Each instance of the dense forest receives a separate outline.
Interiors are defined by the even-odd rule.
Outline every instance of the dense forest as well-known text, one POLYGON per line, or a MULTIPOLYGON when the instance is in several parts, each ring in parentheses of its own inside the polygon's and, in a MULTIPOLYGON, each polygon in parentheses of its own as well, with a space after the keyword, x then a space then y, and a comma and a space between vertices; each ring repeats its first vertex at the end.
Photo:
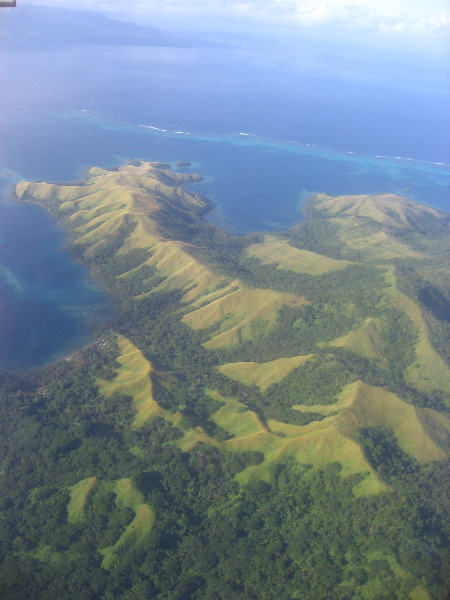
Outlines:
POLYGON ((448 478, 450 369, 447 362, 449 301, 443 252, 449 216, 395 195, 312 197, 305 207, 306 220, 285 232, 234 237, 202 219, 211 204, 192 190, 198 176, 172 172, 168 165, 134 161, 113 170, 90 168, 84 181, 62 184, 22 182, 16 186, 17 201, 39 203, 52 213, 66 232, 69 252, 89 267, 97 281, 112 295, 115 317, 110 324, 95 327, 96 341, 63 360, 30 372, 0 372, 0 482, 0 595, 1 599, 154 600, 443 600, 447 597, 449 510, 448 478))

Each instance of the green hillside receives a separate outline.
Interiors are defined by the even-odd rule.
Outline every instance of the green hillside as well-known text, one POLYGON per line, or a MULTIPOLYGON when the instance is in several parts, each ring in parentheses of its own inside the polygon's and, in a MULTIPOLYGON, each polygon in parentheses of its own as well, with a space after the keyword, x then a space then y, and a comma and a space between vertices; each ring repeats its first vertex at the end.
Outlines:
POLYGON ((113 297, 115 319, 99 331, 97 342, 42 370, 20 374, 0 374, 1 478, 0 527, 5 544, 0 559, 3 598, 166 600, 224 599, 337 600, 445 599, 447 576, 448 495, 445 489, 449 447, 450 370, 447 353, 450 299, 445 284, 448 268, 442 250, 447 241, 448 215, 392 194, 332 197, 321 193, 307 202, 304 221, 285 232, 233 237, 202 219, 210 202, 187 187, 200 177, 175 173, 165 164, 131 161, 116 169, 89 168, 83 181, 66 184, 22 182, 15 187, 17 201, 38 203, 54 214, 67 236, 69 250, 113 297))

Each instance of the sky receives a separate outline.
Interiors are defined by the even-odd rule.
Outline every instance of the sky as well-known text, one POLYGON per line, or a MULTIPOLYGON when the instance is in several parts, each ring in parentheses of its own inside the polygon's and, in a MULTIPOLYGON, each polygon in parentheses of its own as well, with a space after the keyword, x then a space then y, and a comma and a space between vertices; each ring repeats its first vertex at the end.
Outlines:
POLYGON ((266 0, 17 0, 18 5, 34 5, 41 4, 71 8, 95 10, 113 17, 171 29, 200 28, 228 29, 232 26, 277 26, 290 29, 316 28, 351 31, 363 33, 386 33, 407 36, 441 36, 450 33, 450 5, 447 0, 266 0))

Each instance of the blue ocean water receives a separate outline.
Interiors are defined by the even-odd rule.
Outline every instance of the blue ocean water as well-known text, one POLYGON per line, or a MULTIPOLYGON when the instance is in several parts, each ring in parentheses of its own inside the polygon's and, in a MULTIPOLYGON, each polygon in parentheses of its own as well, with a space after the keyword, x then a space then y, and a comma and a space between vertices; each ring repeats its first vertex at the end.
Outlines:
MULTIPOLYGON (((447 211, 450 151, 446 131, 450 130, 449 92, 443 84, 442 73, 425 65, 389 65, 351 57, 322 60, 319 55, 262 47, 164 48, 107 46, 7 52, 1 60, 2 94, 0 98, 0 170, 12 179, 67 181, 81 177, 86 166, 114 166, 131 157, 175 164, 183 159, 192 163, 187 170, 200 173, 205 179, 193 187, 217 203, 209 218, 237 235, 257 230, 281 230, 301 220, 301 205, 311 193, 350 194, 393 192, 447 211)), ((105 299, 83 272, 60 250, 64 242, 49 216, 37 207, 0 204, 0 353, 0 366, 34 366, 87 340, 87 321, 105 310, 105 299)))
POLYGON ((14 204, 8 201, 11 192, 10 187, 4 184, 0 190, 2 197, 0 204, 0 368, 14 369, 23 367, 38 366, 71 352, 90 340, 90 325, 94 322, 101 323, 111 317, 112 312, 108 296, 96 286, 87 269, 74 262, 64 248, 64 237, 53 218, 38 206, 14 204))

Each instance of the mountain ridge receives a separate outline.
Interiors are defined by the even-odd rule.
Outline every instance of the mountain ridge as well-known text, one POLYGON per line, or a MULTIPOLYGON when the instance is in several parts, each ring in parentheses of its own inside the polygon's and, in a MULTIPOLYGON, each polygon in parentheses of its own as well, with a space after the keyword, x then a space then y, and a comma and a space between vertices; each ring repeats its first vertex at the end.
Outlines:
MULTIPOLYGON (((113 245, 113 256, 121 257, 134 252, 148 253, 148 257, 115 276, 121 284, 137 278, 141 279, 141 289, 133 296, 138 302, 158 293, 175 291, 181 293, 179 313, 183 322, 196 331, 208 331, 203 346, 210 351, 222 350, 229 353, 243 344, 270 336, 280 310, 306 311, 314 301, 301 296, 248 284, 239 280, 225 277, 211 264, 195 257, 196 245, 189 237, 195 229, 204 229, 205 237, 212 228, 200 219, 209 208, 209 203, 199 195, 185 190, 184 185, 198 181, 198 176, 170 172, 169 166, 141 161, 131 162, 115 170, 89 169, 85 184, 72 186, 41 183, 20 183, 15 187, 18 200, 33 200, 44 205, 71 227, 71 247, 82 260, 94 263, 94 274, 101 269, 101 261, 106 245, 113 245), (171 231, 170 222, 179 223, 181 218, 190 221, 187 239, 176 239, 179 224, 171 231), (150 277, 141 277, 145 270, 150 277)), ((315 214, 327 214, 334 225, 336 218, 350 221, 350 231, 355 228, 354 220, 363 221, 362 229, 366 230, 370 221, 387 231, 393 245, 397 242, 392 230, 417 227, 416 219, 446 220, 446 216, 431 208, 414 203, 398 196, 380 195, 332 198, 323 194, 313 198, 315 214)), ((411 319, 409 327, 417 330, 416 355, 426 366, 409 365, 404 371, 405 379, 425 391, 431 386, 423 381, 425 371, 434 370, 434 384, 444 393, 450 389, 450 371, 444 360, 431 346, 429 330, 417 305, 398 290, 395 281, 395 265, 386 265, 386 256, 375 255, 369 244, 365 251, 370 262, 376 261, 384 273, 385 286, 381 306, 393 306, 403 314, 403 320, 411 319)), ((335 269, 345 277, 346 270, 356 262, 324 258, 321 265, 321 255, 287 245, 289 241, 281 241, 280 234, 272 234, 255 243, 244 245, 243 254, 267 264, 317 279, 335 269)), ((390 360, 386 347, 386 327, 381 316, 369 316, 355 329, 331 341, 319 340, 317 348, 339 347, 365 359, 385 363, 390 360)), ((350 240, 346 228, 341 226, 339 237, 343 243, 354 247, 354 237, 350 240)), ((303 317, 293 327, 300 331, 305 324, 303 317)), ((222 373, 230 372, 232 361, 221 368, 222 373)), ((419 259, 423 256, 412 252, 407 257, 419 259)), ((325 303, 324 311, 331 311, 331 304, 325 303)), ((403 258, 403 251, 391 259, 403 258)), ((402 240, 402 248, 408 245, 402 240)))
MULTIPOLYGON (((40 572, 48 592, 64 599, 67 576, 76 589, 82 584, 87 599, 106 589, 112 597, 172 599, 316 598, 373 600, 379 598, 444 600, 445 594, 445 471, 449 448, 449 369, 442 351, 445 329, 442 245, 449 216, 399 197, 388 195, 349 197, 314 196, 305 208, 308 219, 286 231, 234 237, 202 219, 211 203, 190 189, 201 178, 171 171, 170 165, 133 160, 114 169, 89 168, 85 180, 69 184, 22 182, 15 186, 16 200, 46 207, 66 231, 69 251, 90 268, 97 281, 112 294, 116 318, 104 328, 96 343, 19 381, 3 378, 5 410, 0 412, 3 437, 12 441, 3 446, 7 499, 2 500, 7 516, 14 512, 15 529, 4 533, 11 553, 20 546, 19 565, 33 563, 29 573, 40 572), (379 253, 381 233, 388 249, 379 253)), ((11 583, 8 599, 32 582, 1 561, 0 570, 11 583)))

